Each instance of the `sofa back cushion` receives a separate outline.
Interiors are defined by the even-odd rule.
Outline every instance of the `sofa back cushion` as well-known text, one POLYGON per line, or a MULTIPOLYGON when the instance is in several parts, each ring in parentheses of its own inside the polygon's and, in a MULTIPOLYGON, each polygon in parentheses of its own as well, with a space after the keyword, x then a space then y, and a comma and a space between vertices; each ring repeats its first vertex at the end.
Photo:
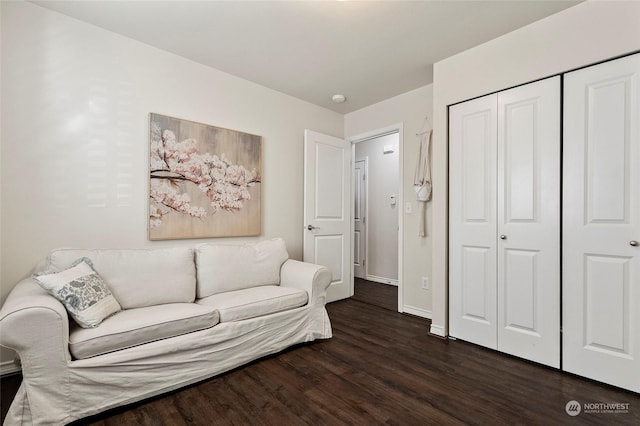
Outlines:
POLYGON ((53 270, 62 270, 66 268, 79 258, 85 257, 90 259, 96 272, 106 281, 113 295, 124 309, 137 308, 169 303, 194 302, 195 296, 196 278, 193 249, 186 247, 149 249, 60 249, 52 251, 49 256, 49 268, 53 270))
POLYGON ((280 285, 280 271, 282 264, 289 258, 284 240, 277 238, 244 245, 203 244, 196 249, 197 287, 196 295, 198 299, 219 293, 266 285, 280 285))

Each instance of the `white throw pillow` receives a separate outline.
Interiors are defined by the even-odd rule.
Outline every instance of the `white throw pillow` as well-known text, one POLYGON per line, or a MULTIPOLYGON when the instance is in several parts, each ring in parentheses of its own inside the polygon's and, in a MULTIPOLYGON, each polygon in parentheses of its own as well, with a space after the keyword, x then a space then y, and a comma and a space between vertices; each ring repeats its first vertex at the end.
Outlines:
POLYGON ((121 306, 113 296, 105 281, 94 271, 90 258, 81 258, 72 264, 69 268, 59 272, 44 272, 33 277, 39 285, 63 303, 68 312, 79 325, 84 328, 92 328, 97 326, 107 317, 121 310, 121 306))
POLYGON ((289 258, 283 238, 278 239, 264 240, 256 243, 243 245, 204 244, 198 247, 196 254, 197 278, 197 298, 200 299, 214 294, 259 286, 280 284, 280 271, 282 264, 289 258))

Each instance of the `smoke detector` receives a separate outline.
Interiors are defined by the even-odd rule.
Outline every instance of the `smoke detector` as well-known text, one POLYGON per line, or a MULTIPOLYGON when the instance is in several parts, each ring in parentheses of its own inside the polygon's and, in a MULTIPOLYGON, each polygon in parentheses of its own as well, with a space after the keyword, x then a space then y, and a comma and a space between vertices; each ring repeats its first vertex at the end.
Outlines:
POLYGON ((340 94, 336 94, 332 96, 332 101, 335 103, 342 103, 346 101, 346 97, 344 95, 340 94))

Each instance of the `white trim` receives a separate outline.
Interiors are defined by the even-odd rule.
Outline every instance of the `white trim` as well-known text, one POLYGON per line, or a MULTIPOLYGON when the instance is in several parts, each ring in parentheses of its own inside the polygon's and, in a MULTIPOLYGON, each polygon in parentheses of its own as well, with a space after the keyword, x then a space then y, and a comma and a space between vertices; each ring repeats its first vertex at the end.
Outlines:
POLYGON ((5 376, 15 374, 21 372, 21 367, 18 365, 13 361, 5 361, 0 363, 0 376, 4 377, 5 376))
POLYGON ((367 274, 366 276, 366 280, 380 283, 394 286, 398 286, 398 280, 382 277, 375 276, 373 275, 367 274))
POLYGON ((432 318, 432 312, 424 309, 406 305, 403 308, 403 312, 409 314, 420 317, 430 319, 432 318))
MULTIPOLYGON (((355 163, 360 161, 364 162, 365 188, 364 218, 362 225, 364 233, 364 246, 365 256, 363 269, 364 277, 363 279, 367 279, 368 275, 367 268, 369 263, 368 254, 369 256, 368 243, 369 239, 368 230, 368 220, 369 212, 368 208, 369 192, 369 158, 366 156, 358 160, 355 156, 355 144, 352 142, 352 151, 353 165, 352 174, 355 169, 355 163)), ((359 183, 353 181, 352 198, 356 193, 356 187, 359 183)), ((352 223, 355 216, 355 210, 352 214, 352 223)), ((352 253, 355 242, 355 239, 352 244, 352 253)), ((352 275, 355 279, 355 270, 352 275)), ((352 234, 354 234, 353 229, 353 224, 352 227, 352 234)))
POLYGON ((403 195, 404 191, 404 171, 403 158, 404 154, 403 141, 403 122, 396 125, 399 135, 398 147, 399 157, 399 185, 397 205, 398 205, 398 307, 398 311, 400 311, 400 307, 404 306, 403 289, 402 283, 403 281, 403 269, 404 264, 403 260, 404 234, 404 229, 403 222, 404 216, 403 211, 404 199, 403 195))
MULTIPOLYGON (((352 153, 356 153, 354 144, 359 142, 393 133, 398 133, 398 162, 399 184, 397 206, 404 206, 403 195, 404 172, 403 159, 403 123, 401 123, 344 138, 352 144, 352 153)), ((404 217, 402 208, 398 208, 398 285, 398 312, 403 312, 404 303, 403 294, 403 233, 404 229, 403 222, 404 217)), ((353 293, 353 231, 353 203, 352 202, 351 215, 351 288, 353 293)), ((355 161, 352 161, 352 177, 355 161)), ((352 156, 353 160, 355 160, 355 155, 352 156)), ((353 181, 351 187, 353 191, 353 181)))
POLYGON ((439 325, 431 324, 430 330, 430 334, 444 338, 448 337, 447 336, 446 332, 444 327, 439 325))
POLYGON ((350 244, 349 248, 350 252, 350 263, 349 267, 350 271, 349 294, 351 298, 355 293, 355 278, 354 255, 354 246, 355 242, 354 235, 354 228, 355 206, 353 199, 355 193, 355 182, 353 178, 355 169, 355 146, 353 142, 347 138, 344 139, 351 144, 350 174, 351 172, 350 181, 351 179, 350 191, 351 189, 350 198, 350 221, 349 232, 350 244))

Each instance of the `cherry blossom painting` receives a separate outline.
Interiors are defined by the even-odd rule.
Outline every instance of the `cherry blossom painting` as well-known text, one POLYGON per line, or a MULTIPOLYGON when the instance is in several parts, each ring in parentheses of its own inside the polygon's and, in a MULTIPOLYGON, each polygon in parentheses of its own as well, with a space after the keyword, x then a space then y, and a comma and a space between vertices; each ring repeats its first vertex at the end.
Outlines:
POLYGON ((149 240, 247 236, 261 235, 261 137, 255 135, 151 113, 150 118, 150 177, 149 240))

